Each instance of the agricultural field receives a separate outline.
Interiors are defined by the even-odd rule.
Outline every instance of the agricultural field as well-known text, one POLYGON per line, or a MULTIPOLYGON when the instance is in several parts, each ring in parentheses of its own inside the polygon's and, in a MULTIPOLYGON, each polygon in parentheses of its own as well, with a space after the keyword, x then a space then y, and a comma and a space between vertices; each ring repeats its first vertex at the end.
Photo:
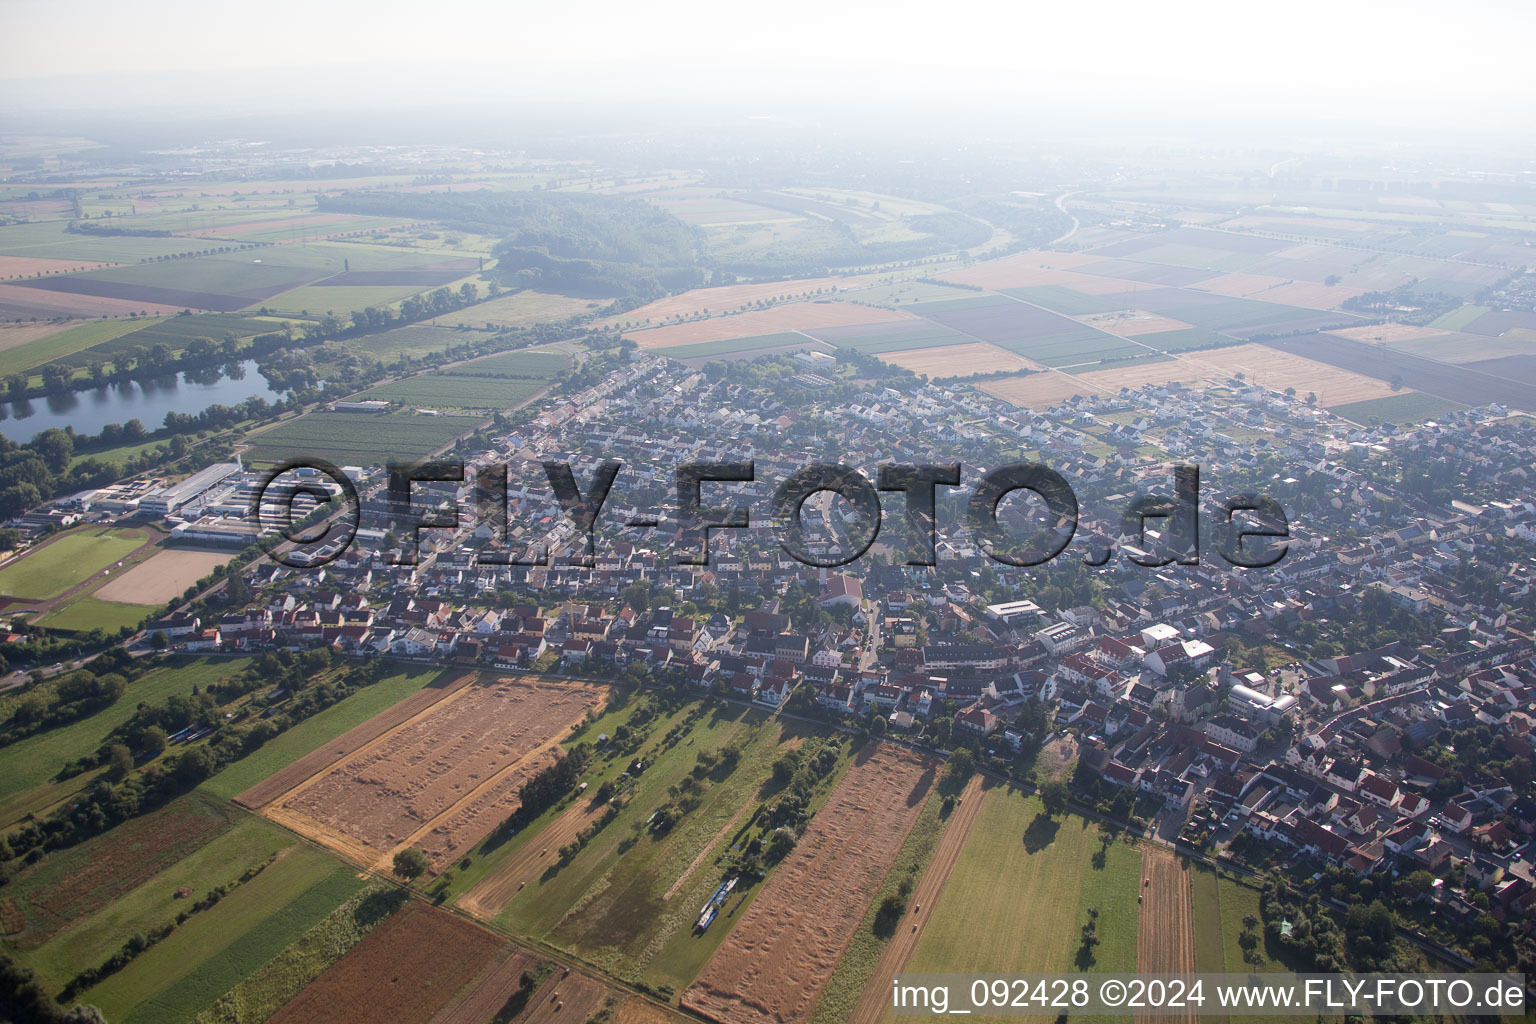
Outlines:
POLYGON ((100 1008, 111 1021, 126 1024, 148 1024, 194 1017, 354 896, 365 884, 354 871, 317 850, 298 844, 283 849, 259 874, 234 888, 214 906, 193 916, 118 972, 82 993, 80 999, 100 1008))
POLYGON ((992 345, 978 342, 944 347, 906 350, 882 354, 885 361, 933 379, 938 379, 1004 371, 1009 372, 1038 368, 1034 364, 1012 353, 992 345))
POLYGON ((217 313, 172 316, 128 331, 53 361, 76 367, 84 367, 93 362, 110 362, 116 357, 137 348, 148 350, 159 344, 166 344, 174 351, 181 351, 192 338, 202 338, 220 342, 228 338, 243 339, 259 334, 282 331, 284 324, 282 320, 217 313))
POLYGON ((808 335, 795 332, 778 333, 681 345, 653 350, 659 354, 682 361, 707 360, 719 357, 749 359, 762 355, 789 353, 799 351, 828 351, 827 347, 808 335))
POLYGON ((1046 818, 1039 800, 1008 787, 989 792, 970 836, 952 870, 906 969, 910 972, 1054 972, 1076 970, 1130 972, 1136 970, 1139 929, 1137 895, 1141 879, 1141 852, 1079 817, 1046 818), (1079 927, 1089 921, 1095 909, 1098 943, 1089 959, 1079 956, 1079 927))
POLYGON ((548 380, 521 379, 440 372, 430 372, 368 390, 354 396, 356 400, 382 400, 418 409, 467 411, 484 413, 515 408, 536 395, 548 386, 548 380))
MULTIPOLYGON (((694 927, 702 906, 721 882, 731 847, 758 826, 759 807, 772 793, 771 764, 775 758, 808 742, 807 729, 767 719, 765 712, 729 710, 702 717, 685 742, 660 755, 635 788, 633 800, 585 851, 546 885, 541 873, 528 910, 541 915, 557 908, 556 900, 566 901, 547 940, 614 974, 681 991, 740 916, 739 901, 754 898, 748 886, 739 886, 718 923, 700 935, 694 927), (670 785, 679 784, 701 750, 717 753, 733 743, 742 751, 734 768, 722 765, 706 775, 698 806, 662 834, 651 833, 630 846, 631 829, 668 801, 670 785)), ((535 837, 541 849, 555 844, 547 829, 535 837)), ((518 915, 521 897, 513 897, 511 914, 518 915)), ((533 859, 531 841, 522 856, 533 859)))
POLYGON ((386 364, 392 364, 404 357, 416 358, 429 353, 441 353, 466 342, 466 334, 456 329, 417 324, 370 335, 342 340, 337 343, 353 350, 370 354, 386 364))
POLYGON ((554 379, 570 367, 570 358, 561 351, 536 350, 519 350, 487 356, 454 365, 449 372, 457 376, 539 380, 546 381, 554 379))
POLYGON ((427 324, 449 326, 463 322, 490 328, 527 327, 542 323, 551 323, 587 316, 603 305, 592 300, 522 289, 512 294, 496 297, 433 320, 426 321, 427 324))
POLYGON ((956 796, 957 804, 945 817, 941 800, 931 796, 901 851, 817 1005, 812 1024, 876 1024, 889 1002, 888 980, 904 971, 930 917, 922 915, 920 907, 934 907, 973 829, 987 791, 983 778, 974 776, 956 796), (907 929, 905 913, 884 938, 876 932, 880 903, 890 895, 902 900, 902 886, 916 882, 902 906, 912 906, 913 927, 907 929))
POLYGON ((759 1020, 765 1014, 777 1020, 808 1020, 838 961, 919 814, 936 776, 935 762, 901 748, 879 744, 861 752, 789 856, 768 879, 760 893, 684 995, 682 1005, 722 1022, 759 1020), (807 933, 818 936, 815 944, 803 941, 807 933))
POLYGON ((815 333, 825 329, 913 320, 907 312, 826 299, 819 299, 770 306, 741 313, 711 316, 640 330, 627 331, 625 335, 643 349, 670 349, 682 346, 790 332, 815 333))
MULTIPOLYGON (((1355 376, 1371 378, 1385 383, 1397 378, 1405 388, 1423 392, 1466 405, 1483 405, 1496 402, 1521 410, 1536 409, 1536 385, 1498 374, 1418 356, 1387 346, 1355 341, 1326 334, 1311 334, 1267 341, 1265 346, 1284 353, 1333 367, 1355 376)), ((1339 404, 1386 396, 1362 394, 1339 404)))
POLYGON ((279 424, 274 428, 247 436, 246 460, 255 463, 274 463, 304 456, 325 458, 338 465, 379 465, 392 459, 405 460, 424 457, 450 444, 456 437, 471 430, 482 420, 480 416, 448 415, 433 416, 409 413, 375 414, 317 411, 279 424))
POLYGON ((880 354, 916 349, 923 349, 972 344, 977 343, 975 339, 959 331, 925 320, 908 320, 895 322, 817 330, 809 333, 820 340, 838 348, 847 348, 867 354, 880 354))
MULTIPOLYGON (((382 716, 386 711, 400 715, 400 722, 411 715, 418 694, 426 693, 423 707, 438 697, 440 688, 455 678, 431 666, 401 666, 375 683, 361 689, 345 699, 297 723, 205 782, 202 789, 256 810, 346 754, 366 743, 351 731, 378 720, 381 725, 388 723, 382 716)), ((382 731, 367 733, 370 740, 382 731)))
POLYGON ((142 530, 95 527, 86 527, 61 534, 0 569, 0 596, 42 601, 56 598, 132 554, 154 539, 142 530))
POLYGON ((5 889, 3 906, 5 942, 16 948, 35 949, 83 919, 111 905, 165 869, 197 851, 236 825, 243 812, 194 793, 72 848, 51 855, 24 869, 5 889))
MULTIPOLYGON (((233 826, 207 835, 191 835, 161 855, 151 844, 163 841, 159 835, 146 835, 134 852, 147 854, 145 863, 134 863, 116 897, 93 911, 100 898, 87 905, 66 908, 71 917, 62 929, 28 952, 28 960, 46 984, 61 989, 82 966, 100 964, 113 954, 128 935, 147 933, 173 919, 194 899, 219 886, 234 886, 245 872, 263 864, 293 844, 293 837, 282 829, 249 815, 235 814, 233 826)), ((100 869, 94 862, 84 867, 82 881, 100 869)))
POLYGON ((707 313, 721 313, 746 310, 760 302, 772 302, 829 295, 864 286, 869 283, 858 278, 824 277, 755 284, 741 284, 692 290, 660 299, 605 321, 603 325, 624 326, 660 323, 676 319, 687 319, 707 313))
POLYGON ((1464 405, 1421 392, 1406 392, 1385 397, 1330 407, 1332 412, 1358 423, 1386 422, 1402 424, 1416 423, 1441 417, 1466 408, 1464 405))
POLYGON ((275 957, 244 978, 195 1018, 196 1024, 245 1024, 252 1021, 264 1021, 303 990, 312 981, 330 967, 409 899, 405 891, 375 883, 360 890, 286 947, 275 957))
POLYGON ((606 690, 585 684, 548 681, 526 676, 513 678, 479 678, 440 697, 416 717, 401 724, 267 806, 265 815, 361 864, 386 866, 395 849, 415 845, 432 858, 438 872, 468 851, 517 808, 519 786, 557 757, 558 740, 605 701, 606 690))
POLYGON ((272 1024, 424 1024, 491 961, 503 944, 495 935, 448 913, 412 902, 385 920, 269 1019, 272 1024), (347 1008, 338 1016, 338 1007, 347 1008))
POLYGON ((26 372, 48 362, 67 362, 81 352, 106 343, 126 333, 141 329, 149 320, 134 317, 81 323, 63 322, 58 324, 0 327, 0 374, 26 372), (46 333, 39 331, 43 327, 50 328, 46 333))

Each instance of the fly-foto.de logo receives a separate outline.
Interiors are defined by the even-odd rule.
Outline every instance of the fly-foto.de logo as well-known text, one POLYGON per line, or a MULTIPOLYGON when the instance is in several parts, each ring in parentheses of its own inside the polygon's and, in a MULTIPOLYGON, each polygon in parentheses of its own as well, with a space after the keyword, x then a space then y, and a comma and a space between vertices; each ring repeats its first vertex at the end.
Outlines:
MULTIPOLYGON (((788 474, 775 489, 766 514, 777 543, 792 559, 820 569, 846 565, 862 557, 879 538, 886 511, 881 495, 902 495, 900 547, 907 566, 936 565, 939 488, 961 488, 962 464, 882 464, 873 480, 852 466, 817 463, 788 474), (849 506, 844 540, 830 549, 810 538, 801 512, 810 499, 825 492, 843 498, 849 506)), ((1119 513, 1118 545, 1127 561, 1146 567, 1200 564, 1203 523, 1219 556, 1232 567, 1265 569, 1282 561, 1291 530, 1284 507, 1272 497, 1249 493, 1225 494, 1201 507, 1200 467, 1180 464, 1172 468, 1172 495, 1143 494, 1131 499, 1119 513)), ((963 523, 977 548, 996 564, 1021 568, 1041 565, 1063 555, 1077 533, 1081 509, 1072 487, 1059 473, 1038 462, 1019 462, 985 471, 964 502, 963 523), (1008 529, 999 509, 1013 494, 1026 497, 1036 512, 1023 529, 1008 529)), ((475 472, 472 507, 417 502, 416 485, 469 482, 464 462, 388 463, 385 491, 388 521, 399 543, 389 556, 391 564, 416 565, 424 531, 457 531, 468 521, 489 527, 490 543, 476 551, 482 565, 543 565, 555 552, 528 553, 513 548, 508 513, 508 472, 505 466, 482 467, 475 472)), ((354 482, 329 462, 313 459, 285 463, 268 472, 253 501, 253 518, 304 551, 296 558, 279 549, 272 553, 282 564, 317 568, 343 555, 358 538, 362 507, 354 482)), ((676 565, 708 566, 712 532, 750 529, 754 523, 751 505, 732 502, 731 486, 757 483, 755 462, 685 462, 674 470, 675 505, 668 510, 676 565)), ((543 461, 543 472, 575 538, 575 563, 593 565, 596 526, 624 463, 611 458, 599 463, 583 488, 569 461, 543 461)), ((1081 554, 1084 565, 1103 566, 1115 555, 1112 547, 1100 540, 1081 554)), ((661 529, 666 519, 634 517, 622 524, 635 529, 661 529)))

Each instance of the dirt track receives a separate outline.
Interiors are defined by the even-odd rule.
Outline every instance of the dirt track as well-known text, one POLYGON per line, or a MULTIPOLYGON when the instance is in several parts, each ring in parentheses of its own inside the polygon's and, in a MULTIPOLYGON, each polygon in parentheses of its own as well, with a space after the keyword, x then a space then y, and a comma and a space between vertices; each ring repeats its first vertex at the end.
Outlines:
POLYGON ((867 746, 815 816, 794 850, 774 871, 747 911, 684 994, 683 1006, 725 1024, 806 1021, 919 813, 936 777, 936 761, 904 748, 875 743, 867 746))
MULTIPOLYGON (((1188 871, 1173 852, 1162 846, 1148 843, 1143 846, 1141 902, 1138 932, 1138 974, 1186 974, 1195 972, 1195 956, 1192 903, 1188 871)), ((1194 1015, 1153 1017, 1136 1014, 1135 1021, 1194 1024, 1194 1015)))
POLYGON ((854 1024, 877 1024, 883 1017, 890 1001, 890 979, 904 970, 921 937, 927 920, 943 889, 976 820, 985 794, 980 776, 975 776, 966 786, 927 867, 917 885, 910 903, 914 909, 889 942, 853 1009, 850 1020, 854 1024))

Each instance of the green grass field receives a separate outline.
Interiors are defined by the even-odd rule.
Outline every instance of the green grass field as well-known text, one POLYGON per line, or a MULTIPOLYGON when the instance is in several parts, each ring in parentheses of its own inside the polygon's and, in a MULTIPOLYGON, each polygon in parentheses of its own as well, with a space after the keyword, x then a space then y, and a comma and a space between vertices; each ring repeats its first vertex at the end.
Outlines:
POLYGON ((0 750, 0 825, 17 821, 15 804, 51 802, 72 792, 72 782, 56 783, 47 781, 67 763, 95 751, 114 729, 130 718, 140 702, 159 704, 173 694, 188 694, 194 685, 202 686, 241 671, 250 661, 244 658, 198 659, 155 668, 131 682, 125 695, 117 702, 87 718, 25 738, 0 750))
POLYGON ((71 363, 77 354, 158 321, 152 318, 125 318, 119 319, 88 321, 53 335, 0 351, 0 376, 29 371, 43 364, 51 362, 71 363))
POLYGON ((89 595, 82 595, 38 621, 40 625, 53 629, 84 633, 97 629, 113 633, 125 627, 135 628, 157 609, 152 607, 104 601, 89 595))
POLYGON ((236 888, 214 907, 196 915, 118 972, 81 995, 81 1000, 96 1006, 115 1024, 147 1024, 192 1018, 308 931, 363 887, 354 869, 343 866, 325 854, 305 846, 293 846, 254 879, 236 888))
POLYGON ((503 295, 441 317, 428 322, 451 325, 461 322, 478 325, 491 324, 498 326, 529 326, 539 323, 555 322, 586 315, 605 303, 590 300, 528 290, 523 290, 510 295, 503 295))
POLYGON ((294 843, 292 835, 260 818, 243 816, 235 827, 161 871, 99 911, 77 921, 29 953, 27 960, 49 987, 60 988, 84 966, 100 964, 121 946, 125 938, 137 932, 146 933, 169 921, 194 900, 216 886, 233 882, 246 870, 294 843), (184 886, 196 894, 190 899, 177 899, 175 893, 184 886))
POLYGON ((211 244, 199 239, 172 237, 94 236, 66 232, 66 221, 56 220, 0 226, 0 254, 26 257, 135 264, 141 259, 205 249, 211 244))
MULTIPOLYGON (((737 819, 743 807, 755 807, 782 744, 808 734, 795 724, 772 720, 762 711, 727 707, 706 710, 667 750, 656 747, 668 731, 685 722, 695 705, 690 703, 650 725, 651 735, 637 755, 648 763, 620 814, 562 869, 548 871, 515 896, 497 920, 515 932, 547 941, 619 976, 682 990, 730 930, 725 917, 703 937, 695 936, 691 926, 702 903, 721 880, 719 860, 737 832, 747 825, 752 811, 737 819), (661 838, 643 828, 654 811, 672 798, 667 791, 689 773, 700 750, 716 750, 728 744, 739 744, 743 754, 734 771, 711 782, 699 805, 661 838), (668 901, 661 898, 687 873, 686 879, 668 901)), ((464 892, 508 855, 539 839, 539 832, 558 812, 533 823, 474 869, 454 890, 464 892)), ((584 778, 592 787, 618 775, 632 757, 600 758, 584 778)), ((592 724, 585 735, 610 731, 633 710, 627 707, 592 724)), ((832 775, 841 774, 845 758, 832 775)))
POLYGON ((441 353, 454 346, 461 345, 482 335, 455 330, 450 328, 413 325, 362 337, 343 340, 340 344, 357 351, 369 353, 388 365, 403 356, 417 357, 428 353, 441 353))
POLYGON ((0 570, 0 596, 11 596, 40 601, 51 600, 130 554, 151 538, 141 530, 88 527, 71 531, 32 551, 0 570))
POLYGON ((355 894, 264 965, 247 977, 196 1018, 198 1024, 249 1024, 267 1019, 305 986, 338 960, 407 898, 403 891, 382 886, 370 886, 355 894))
POLYGON ((999 787, 988 794, 971 834, 929 920, 907 970, 911 972, 1047 972, 1073 970, 1081 926, 1090 907, 1098 909, 1098 945, 1092 971, 1134 971, 1136 965, 1137 895, 1140 876, 1140 852, 1122 841, 1110 843, 1101 859, 1098 827, 1074 815, 1048 821, 1037 798, 999 787))
POLYGON ((520 350, 490 355, 453 366, 448 372, 455 376, 462 377, 517 378, 547 381, 561 375, 570 365, 570 359, 562 353, 553 351, 520 350))
POLYGON ((1461 404, 1422 392, 1409 392, 1375 399, 1330 407, 1331 411, 1359 423, 1368 424, 1374 421, 1397 423, 1414 423, 1443 416, 1467 408, 1461 404))
POLYGON ((250 437, 251 448, 245 453, 248 461, 269 463, 307 455, 325 458, 339 465, 356 464, 366 466, 423 457, 449 444, 455 437, 472 429, 481 420, 480 416, 427 416, 405 413, 384 415, 320 411, 282 423, 272 429, 250 437))
POLYGON ((405 667, 286 730, 251 754, 233 763, 204 783, 202 789, 224 799, 230 799, 350 729, 419 690, 443 673, 430 666, 405 667))
POLYGON ((1433 321, 1429 326, 1439 329, 1454 331, 1460 330, 1489 311, 1491 307, 1468 304, 1444 314, 1433 321))

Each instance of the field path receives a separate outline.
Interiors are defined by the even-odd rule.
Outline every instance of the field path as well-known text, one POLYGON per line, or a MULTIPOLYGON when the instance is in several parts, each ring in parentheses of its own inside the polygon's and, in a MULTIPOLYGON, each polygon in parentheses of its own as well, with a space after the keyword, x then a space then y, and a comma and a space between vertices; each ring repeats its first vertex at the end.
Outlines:
POLYGON ((460 898, 457 905, 478 918, 491 919, 497 916, 526 883, 535 879, 558 858, 547 853, 573 841, 580 832, 598 819, 607 808, 607 803, 594 805, 591 800, 580 800, 543 829, 460 898))
POLYGON ((977 818, 986 792, 981 775, 975 775, 967 784, 912 898, 911 928, 904 921, 888 944, 853 1008, 850 1020, 853 1024, 878 1024, 888 1007, 890 1000, 890 979, 904 969, 920 940, 929 914, 923 913, 921 908, 935 906, 977 818))
MULTIPOLYGON (((1139 914, 1137 968, 1138 974, 1188 974, 1196 971, 1193 913, 1189 873, 1176 855, 1161 844, 1150 843, 1143 845, 1142 858, 1143 883, 1140 890, 1142 901, 1139 914)), ((1195 1014, 1177 1016, 1136 1014, 1134 1019, 1139 1024, 1178 1022, 1194 1024, 1195 1014)))

